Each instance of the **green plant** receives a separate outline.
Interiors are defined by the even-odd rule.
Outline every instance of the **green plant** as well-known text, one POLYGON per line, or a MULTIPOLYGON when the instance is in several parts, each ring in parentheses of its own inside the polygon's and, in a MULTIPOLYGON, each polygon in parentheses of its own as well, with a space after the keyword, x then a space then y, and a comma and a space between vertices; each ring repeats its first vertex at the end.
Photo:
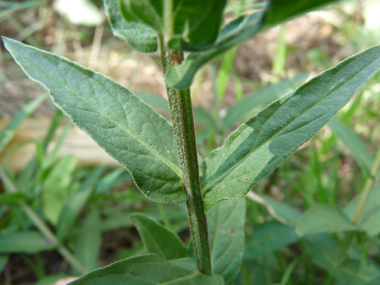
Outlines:
MULTIPOLYGON (((233 284, 239 271, 244 249, 244 232, 245 196, 251 188, 327 123, 351 98, 362 85, 380 70, 380 46, 374 47, 347 59, 282 97, 244 123, 226 139, 224 144, 203 161, 198 157, 189 86, 197 70, 207 62, 252 37, 259 32, 298 15, 334 1, 328 0, 291 1, 271 0, 263 10, 239 17, 220 29, 225 1, 123 1, 104 0, 105 6, 111 26, 115 34, 123 38, 136 50, 144 52, 154 52, 159 45, 167 87, 169 107, 172 118, 172 125, 132 93, 105 76, 86 69, 66 59, 4 37, 4 44, 16 61, 30 78, 38 82, 50 91, 53 102, 80 128, 85 131, 103 148, 129 171, 137 186, 145 196, 156 202, 173 204, 186 203, 192 237, 192 242, 188 249, 170 229, 143 215, 133 215, 146 250, 150 254, 126 259, 87 274, 71 284, 85 284, 101 282, 116 284, 135 282, 142 284, 233 284), (184 51, 191 51, 190 55, 184 59, 184 51)), ((355 225, 344 223, 335 209, 321 209, 329 217, 335 216, 342 227, 334 230, 356 230, 355 225)), ((344 258, 352 236, 348 235, 332 266, 337 268, 344 258)), ((305 216, 297 221, 296 232, 301 235, 307 233, 326 232, 330 229, 304 229, 301 222, 309 218, 305 216)), ((311 252, 318 237, 312 236, 304 242, 311 252)), ((287 281, 295 262, 284 275, 283 283, 287 281)), ((286 244, 298 238, 290 235, 289 241, 279 244, 286 244)), ((378 166, 375 162, 371 176, 377 171, 378 166)), ((329 246, 335 242, 322 237, 329 246)), ((292 211, 297 218, 300 213, 292 211)), ((275 225, 281 232, 285 229, 275 225)), ((318 262, 323 265, 323 258, 318 262)))

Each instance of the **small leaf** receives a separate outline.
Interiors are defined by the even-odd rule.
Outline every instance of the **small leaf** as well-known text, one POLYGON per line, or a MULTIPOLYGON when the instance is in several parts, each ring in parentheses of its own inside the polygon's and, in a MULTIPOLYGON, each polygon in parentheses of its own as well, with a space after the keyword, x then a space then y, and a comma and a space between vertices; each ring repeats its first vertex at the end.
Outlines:
POLYGON ((187 252, 187 248, 185 246, 176 234, 165 227, 152 218, 143 214, 135 213, 131 215, 133 220, 142 239, 147 253, 152 253, 157 255, 167 260, 176 259, 186 257, 187 252))
POLYGON ((115 35, 123 39, 133 48, 141 52, 149 53, 157 51, 158 39, 156 31, 150 27, 146 25, 139 23, 134 22, 130 23, 127 22, 122 15, 119 6, 119 1, 109 0, 103 0, 106 14, 107 14, 108 20, 114 34, 115 35))
POLYGON ((101 246, 102 242, 102 235, 101 228, 99 227, 101 219, 98 210, 94 210, 88 214, 84 220, 78 237, 76 243, 75 251, 75 255, 79 261, 83 264, 84 268, 88 271, 95 269, 99 266, 98 260, 101 246))
POLYGON ((13 118, 9 124, 2 130, 0 132, 0 154, 7 144, 13 137, 16 132, 17 128, 24 119, 29 116, 47 99, 47 95, 43 94, 45 95, 41 95, 32 101, 26 104, 20 112, 15 116, 13 118))
POLYGON ((7 253, 35 253, 56 248, 59 244, 53 244, 42 235, 38 232, 32 231, 24 231, 26 232, 21 232, 9 234, 0 235, 0 254, 7 253))
POLYGON ((176 0, 174 4, 175 17, 173 25, 174 29, 174 37, 170 40, 169 45, 172 49, 185 50, 189 51, 194 50, 201 50, 206 48, 213 44, 218 36, 223 17, 223 11, 227 1, 225 0, 210 0, 206 1, 202 0, 176 0))
POLYGON ((82 184, 80 188, 70 197, 63 209, 59 218, 57 229, 57 235, 58 239, 62 242, 65 237, 69 236, 71 230, 83 207, 89 198, 92 193, 94 188, 94 184, 97 182, 99 177, 104 169, 103 167, 97 167, 91 174, 82 184))
POLYGON ((53 167, 44 181, 42 194, 43 210, 45 216, 53 225, 57 225, 59 218, 64 207, 70 196, 73 189, 71 185, 73 170, 74 172, 77 160, 75 156, 71 155, 67 155, 57 160, 53 167))
POLYGON ((208 276, 204 275, 197 271, 189 270, 197 267, 194 263, 190 268, 182 268, 183 260, 178 260, 180 266, 176 266, 177 260, 167 261, 155 255, 144 255, 123 260, 112 264, 106 267, 93 271, 70 283, 70 285, 85 285, 108 284, 120 285, 127 284, 152 285, 159 285, 163 284, 172 285, 222 285, 223 281, 222 277, 218 275, 208 276))
POLYGON ((363 142, 358 136, 358 135, 342 124, 333 118, 328 124, 328 125, 333 132, 340 140, 349 150, 362 170, 368 174, 369 174, 373 163, 373 160, 370 155, 366 146, 363 142))
POLYGON ((75 221, 79 215, 85 203, 86 203, 92 192, 92 188, 88 188, 83 191, 78 191, 72 195, 68 201, 63 209, 58 222, 57 231, 57 236, 60 241, 63 241, 63 239, 70 235, 70 231, 75 221))
POLYGON ((380 69, 380 46, 376 46, 349 58, 332 68, 322 73, 297 89, 276 101, 240 126, 236 131, 232 133, 223 146, 212 152, 208 158, 204 161, 206 165, 204 176, 202 180, 206 210, 225 199, 238 199, 244 197, 249 190, 259 181, 263 178, 281 162, 294 152, 297 148, 309 139, 331 119, 341 108, 345 106, 358 89, 380 69))
POLYGON ((255 260, 259 257, 270 253, 283 247, 293 243, 299 239, 294 231, 294 227, 283 225, 276 222, 268 222, 258 226, 255 230, 253 235, 251 239, 247 242, 244 253, 244 260, 255 260))
POLYGON ((180 89, 189 87, 197 71, 205 64, 233 47, 238 45, 248 40, 264 29, 268 28, 293 17, 334 1, 330 0, 310 0, 306 1, 292 0, 282 1, 284 0, 272 0, 267 6, 266 10, 241 16, 232 21, 223 28, 213 46, 203 51, 193 52, 178 66, 171 67, 165 74, 165 78, 168 86, 180 89))
POLYGON ((207 215, 211 253, 213 269, 213 273, 222 275, 226 285, 230 284, 234 284, 236 278, 241 264, 244 248, 244 228, 246 207, 245 204, 245 199, 238 201, 226 201, 220 204, 209 212, 207 215))
MULTIPOLYGON (((222 20, 224 7, 227 0, 210 0, 206 1, 198 0, 177 0, 172 3, 173 10, 172 13, 172 35, 169 41, 169 47, 176 50, 196 50, 206 48, 214 43, 218 35, 222 20)), ((142 23, 152 28, 159 34, 163 34, 167 31, 164 30, 164 0, 121 0, 121 10, 124 17, 128 23, 142 23)))
POLYGON ((278 83, 265 88, 264 89, 249 95, 245 98, 234 105, 229 109, 224 119, 225 126, 230 127, 241 119, 244 119, 247 115, 251 115, 267 105, 277 99, 295 85, 297 85, 304 81, 308 75, 307 73, 303 73, 290 80, 284 80, 278 83))
POLYGON ((297 222, 295 231, 297 235, 302 236, 307 234, 326 233, 333 233, 337 232, 357 230, 357 227, 347 220, 343 215, 336 207, 327 205, 318 205, 307 211, 299 218, 297 222))
POLYGON ((64 58, 20 43, 4 37, 5 46, 30 78, 38 82, 51 92, 52 101, 81 129, 91 136, 95 142, 114 158, 120 162, 131 174, 137 186, 146 196, 155 201, 174 204, 186 201, 188 197, 184 189, 175 141, 171 125, 160 115, 153 110, 128 90, 103 75, 88 70, 64 58))

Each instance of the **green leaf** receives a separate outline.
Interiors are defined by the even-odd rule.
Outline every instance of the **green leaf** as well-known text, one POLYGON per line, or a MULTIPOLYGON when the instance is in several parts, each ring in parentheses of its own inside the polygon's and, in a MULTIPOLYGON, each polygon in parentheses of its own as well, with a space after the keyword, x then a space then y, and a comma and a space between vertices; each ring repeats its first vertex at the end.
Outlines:
POLYGON ((349 58, 332 68, 322 73, 297 89, 276 101, 240 126, 236 131, 232 133, 223 146, 212 152, 205 162, 206 166, 202 181, 206 211, 222 200, 242 198, 259 181, 263 178, 281 162, 294 152, 297 148, 309 139, 320 129, 348 102, 358 89, 380 69, 380 46, 376 46, 349 58))
POLYGON ((152 218, 146 215, 138 213, 131 214, 133 220, 142 239, 145 248, 147 253, 152 253, 157 255, 167 260, 176 259, 186 257, 187 252, 187 248, 185 246, 176 234, 165 227, 152 218))
POLYGON ((72 190, 71 184, 73 171, 74 171, 77 162, 77 158, 72 155, 68 155, 58 159, 49 173, 45 180, 43 184, 42 198, 43 204, 43 211, 45 216, 52 224, 57 225, 60 216, 63 209, 71 194, 72 190))
MULTIPOLYGON (((198 0, 175 0, 172 4, 173 9, 171 17, 173 17, 171 25, 173 29, 171 37, 169 41, 169 47, 176 50, 194 50, 206 48, 215 42, 222 22, 224 6, 227 0, 210 0, 206 1, 198 0)), ((142 23, 154 29, 158 33, 163 35, 166 31, 164 29, 164 17, 163 13, 165 5, 163 0, 121 0, 121 10, 124 17, 128 23, 142 23)))
POLYGON ((358 228, 354 225, 344 217, 343 213, 339 211, 336 207, 328 205, 318 205, 305 212, 298 220, 296 226, 295 231, 299 237, 307 234, 326 233, 331 233, 356 230, 358 228))
POLYGON ((4 129, 0 131, 0 154, 7 144, 13 137, 16 132, 17 128, 24 119, 29 116, 47 99, 47 95, 45 94, 41 95, 32 101, 26 104, 23 108, 17 115, 13 117, 11 121, 4 129))
POLYGON ((0 235, 0 254, 7 253, 35 253, 56 248, 59 244, 54 244, 47 240, 46 240, 44 236, 38 232, 32 231, 24 231, 26 232, 21 232, 9 234, 0 235))
POLYGON ((24 201, 29 197, 24 194, 25 193, 3 193, 5 194, 0 194, 0 202, 5 204, 12 205, 17 204, 24 201))
POLYGON ((177 260, 167 261, 155 255, 144 255, 130 258, 112 264, 108 266, 89 273, 74 281, 69 285, 85 285, 106 284, 121 285, 128 284, 151 285, 157 284, 178 285, 222 285, 223 281, 222 277, 217 275, 209 276, 204 275, 199 272, 194 270, 196 266, 193 261, 191 268, 182 268, 183 260, 177 260))
POLYGON ((146 25, 139 23, 134 22, 130 23, 127 22, 122 15, 119 6, 119 1, 111 0, 103 0, 106 14, 107 14, 108 20, 114 34, 115 35, 123 39, 133 48, 141 52, 149 53, 157 50, 158 43, 158 39, 156 31, 150 27, 146 25))
POLYGON ((296 0, 290 0, 285 1, 281 0, 271 0, 265 12, 265 28, 267 28, 278 24, 279 23, 289 20, 299 15, 303 14, 307 12, 332 3, 337 2, 337 0, 306 0, 302 1, 296 0))
POLYGON ((193 52, 178 66, 171 67, 166 73, 165 78, 169 87, 181 89, 189 87, 197 71, 205 64, 233 47, 238 45, 248 40, 264 29, 268 28, 293 17, 300 14, 316 8, 322 5, 334 2, 331 0, 309 0, 305 1, 293 0, 288 1, 278 0, 271 0, 266 9, 266 10, 246 15, 241 16, 226 25, 221 31, 213 46, 201 52, 193 52))
POLYGON ((94 186, 105 167, 100 166, 95 169, 87 179, 83 182, 81 186, 69 199, 64 207, 60 216, 57 228, 57 235, 58 239, 62 242, 65 237, 69 236, 71 230, 83 207, 93 192, 94 186))
POLYGON ((207 215, 211 253, 213 269, 213 273, 222 275, 226 285, 229 284, 234 284, 236 278, 241 264, 244 248, 244 228, 246 207, 245 204, 245 199, 237 201, 226 201, 220 204, 209 212, 207 215))
POLYGON ((137 186, 146 196, 155 201, 174 204, 186 201, 188 197, 184 189, 175 141, 171 125, 160 115, 153 110, 128 90, 103 75, 88 70, 64 58, 45 52, 10 39, 4 38, 5 46, 30 78, 42 84, 46 89, 50 90, 53 101, 64 113, 70 117, 77 126, 91 136, 95 142, 114 158, 120 162, 131 174, 137 186))
POLYGON ((100 213, 96 210, 94 210, 88 214, 84 220, 78 237, 76 243, 75 251, 75 255, 87 271, 90 271, 97 268, 99 265, 98 261, 102 242, 102 234, 100 226, 100 220, 101 222, 100 213))
POLYGON ((353 285, 361 285, 377 277, 380 273, 380 271, 377 266, 368 260, 359 261, 353 260, 355 261, 348 260, 342 263, 339 267, 334 270, 335 257, 339 254, 339 246, 333 238, 327 234, 318 234, 316 235, 309 235, 302 238, 302 240, 308 253, 311 255, 313 263, 327 271, 337 280, 339 285, 344 285, 348 284, 353 285))
MULTIPOLYGON (((377 236, 380 232, 379 217, 380 219, 380 184, 377 184, 372 188, 366 201, 357 224, 359 229, 365 231, 369 237, 377 236)), ((362 194, 360 193, 348 203, 344 209, 344 213, 346 214, 348 218, 352 219, 357 208, 362 194)))
POLYGON ((224 123, 227 128, 231 127, 235 123, 244 118, 248 115, 252 115, 263 107, 267 105, 277 99, 286 92, 292 87, 299 84, 305 80, 309 73, 303 73, 290 80, 284 80, 278 83, 265 88, 248 96, 231 107, 224 118, 224 123))
POLYGON ((82 191, 78 191, 71 196, 64 207, 60 215, 57 228, 57 236, 60 241, 63 241, 66 237, 70 235, 70 231, 73 226, 83 207, 89 198, 93 190, 92 188, 88 188, 82 191))
POLYGON ((223 18, 223 11, 227 1, 225 0, 210 0, 206 1, 200 0, 175 0, 174 5, 175 17, 173 25, 174 29, 174 34, 173 39, 170 40, 169 45, 172 49, 177 49, 190 51, 193 50, 204 49, 212 45, 217 38, 223 18))
POLYGON ((253 235, 251 239, 247 242, 244 253, 244 260, 255 260, 259 257, 270 253, 283 247, 296 242, 298 238, 294 231, 294 227, 287 226, 276 222, 268 222, 258 226, 255 230, 253 235))
POLYGON ((264 206, 268 208, 268 205, 274 210, 277 215, 286 220, 290 222, 295 224, 301 215, 301 212, 295 208, 292 207, 284 203, 274 199, 272 197, 265 195, 260 195, 260 197, 267 203, 262 203, 264 206))
POLYGON ((373 160, 366 146, 363 142, 358 136, 358 135, 342 124, 333 118, 328 124, 328 125, 332 131, 349 150, 362 170, 368 174, 369 174, 373 163, 373 160))

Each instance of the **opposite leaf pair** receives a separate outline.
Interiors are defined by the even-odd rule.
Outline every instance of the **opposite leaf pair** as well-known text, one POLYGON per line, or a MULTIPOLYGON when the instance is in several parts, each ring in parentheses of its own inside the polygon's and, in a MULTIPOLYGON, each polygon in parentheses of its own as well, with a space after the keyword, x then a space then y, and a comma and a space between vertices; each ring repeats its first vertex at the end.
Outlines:
MULTIPOLYGON (((30 78, 40 83, 51 92, 52 101, 81 129, 87 133, 108 153, 128 169, 140 190, 148 197, 154 201, 173 204, 185 202, 188 197, 184 189, 172 127, 166 120, 130 91, 103 75, 88 70, 66 59, 4 37, 5 46, 30 78)), ((276 101, 240 126, 236 131, 232 133, 223 146, 213 152, 201 165, 202 175, 201 180, 206 212, 222 200, 243 198, 252 187, 319 130, 344 106, 364 83, 380 70, 380 46, 375 46, 342 62, 333 68, 322 73, 297 89, 276 101)))

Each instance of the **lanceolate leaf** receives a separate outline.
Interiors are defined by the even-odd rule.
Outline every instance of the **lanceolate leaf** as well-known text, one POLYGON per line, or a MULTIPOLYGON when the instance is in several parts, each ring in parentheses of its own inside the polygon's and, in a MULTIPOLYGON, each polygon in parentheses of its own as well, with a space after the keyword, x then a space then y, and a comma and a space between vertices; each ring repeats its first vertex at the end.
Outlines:
POLYGON ((93 271, 70 283, 72 285, 91 285, 106 284, 121 285, 128 284, 151 285, 159 285, 163 284, 170 285, 222 285, 223 281, 222 277, 217 275, 210 276, 206 276, 195 270, 196 266, 193 261, 186 259, 173 260, 169 262, 155 255, 145 255, 131 258, 120 261, 103 268, 93 271), (182 265, 186 264, 186 268, 182 265))
POLYGON ((93 72, 64 58, 45 52, 10 39, 4 38, 5 45, 17 62, 28 76, 41 84, 50 91, 53 102, 81 129, 91 136, 96 143, 117 160, 130 172, 140 190, 148 197, 155 201, 169 203, 180 203, 187 200, 187 195, 184 190, 175 142, 171 125, 160 115, 153 110, 136 96, 112 80, 98 73, 93 72))
POLYGON ((234 284, 236 278, 239 270, 243 255, 244 247, 244 227, 246 206, 245 205, 245 199, 238 201, 225 201, 213 209, 207 214, 209 231, 209 236, 213 269, 213 273, 222 275, 226 285, 230 284, 234 284))
POLYGON ((86 215, 83 221, 78 237, 76 241, 75 251, 75 255, 78 259, 83 265, 86 270, 89 271, 96 269, 99 265, 98 259, 101 247, 102 241, 102 233, 101 229, 99 225, 101 221, 100 214, 98 210, 94 210, 86 215))
POLYGON ((133 220, 142 239, 147 253, 153 253, 163 258, 168 260, 181 258, 186 256, 187 252, 187 248, 185 246, 176 234, 165 227, 152 218, 148 216, 143 214, 136 213, 131 215, 133 220))
POLYGON ((119 6, 119 1, 111 0, 104 0, 104 5, 107 16, 111 27, 114 34, 124 39, 130 45, 135 49, 141 52, 147 52, 145 53, 154 52, 157 50, 158 43, 157 32, 152 28, 144 24, 135 22, 127 22, 122 15, 119 6))
POLYGON ((380 69, 380 46, 376 46, 347 59, 335 67, 324 72, 292 92, 276 101, 240 126, 226 141, 224 145, 213 152, 205 161, 206 165, 202 181, 206 208, 208 210, 220 201, 227 199, 240 199, 259 181, 263 178, 282 161, 291 154, 301 145, 310 138, 332 118, 351 98, 360 87, 380 69))
POLYGON ((200 52, 193 52, 183 61, 181 65, 172 67, 166 72, 165 78, 168 85, 179 89, 189 87, 198 69, 202 66, 222 53, 239 44, 248 40, 264 29, 268 28, 293 17, 319 7, 335 1, 331 0, 307 0, 303 1, 295 0, 271 0, 266 9, 266 10, 251 14, 241 16, 225 26, 218 37, 214 45, 208 49, 200 52))
POLYGON ((24 231, 26 232, 21 232, 9 234, 4 234, 0 235, 0 254, 7 253, 36 253, 42 251, 55 249, 59 244, 54 244, 47 240, 43 235, 38 232, 34 231, 24 231))

